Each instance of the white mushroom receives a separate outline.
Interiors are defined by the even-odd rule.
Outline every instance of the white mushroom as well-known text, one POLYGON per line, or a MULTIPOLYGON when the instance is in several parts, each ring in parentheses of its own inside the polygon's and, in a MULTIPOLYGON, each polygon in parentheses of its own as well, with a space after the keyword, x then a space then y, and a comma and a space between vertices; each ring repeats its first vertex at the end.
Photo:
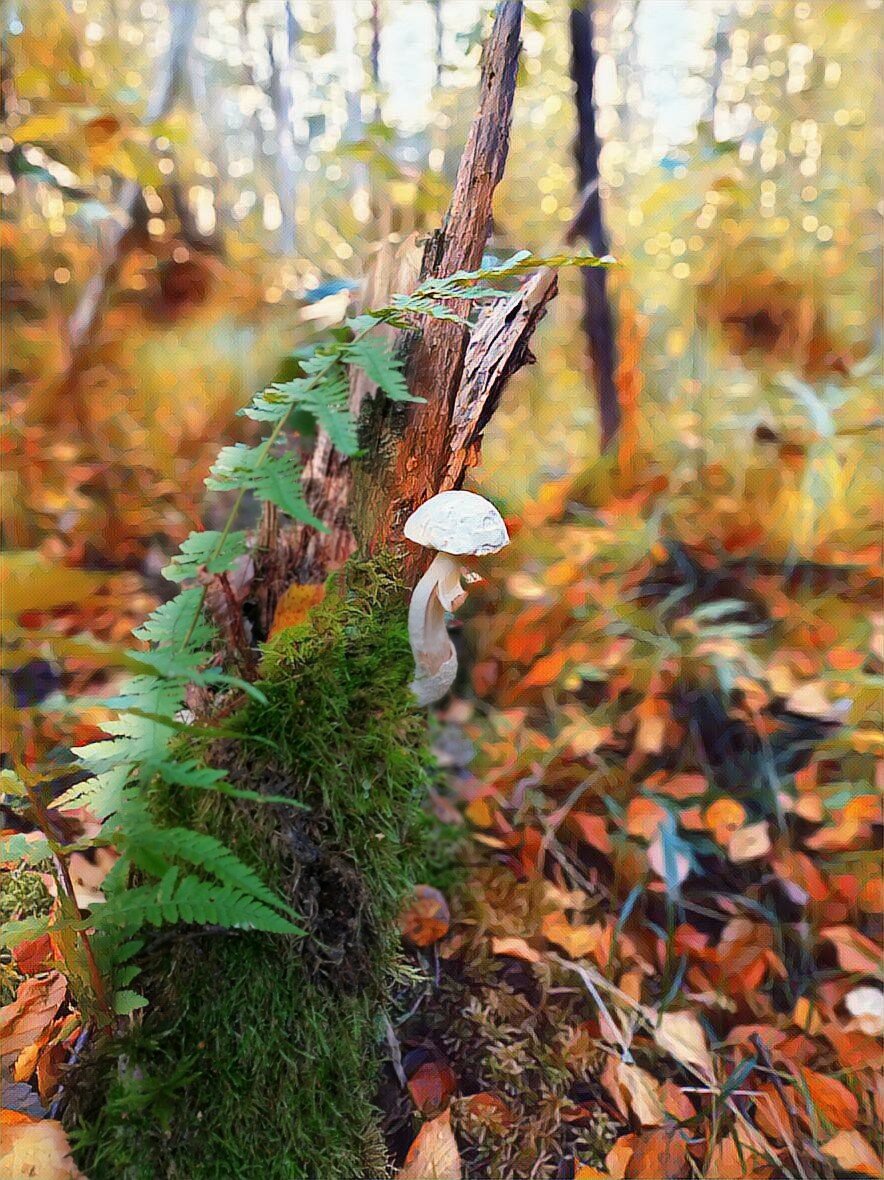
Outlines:
POLYGON ((404 525, 404 535, 413 542, 436 551, 436 556, 414 590, 408 616, 409 635, 416 668, 411 688, 420 706, 442 699, 453 684, 457 671, 457 656, 445 626, 445 612, 457 609, 468 596, 460 581, 474 582, 479 577, 454 560, 460 556, 480 556, 497 552, 510 541, 503 519, 495 507, 483 497, 466 491, 448 491, 437 494, 414 511, 404 525))

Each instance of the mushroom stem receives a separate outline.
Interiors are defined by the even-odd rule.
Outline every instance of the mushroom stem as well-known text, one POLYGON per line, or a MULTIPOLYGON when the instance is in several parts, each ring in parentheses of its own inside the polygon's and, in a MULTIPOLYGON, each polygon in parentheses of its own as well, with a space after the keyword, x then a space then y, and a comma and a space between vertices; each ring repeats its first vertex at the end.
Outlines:
POLYGON ((466 593, 460 583, 461 566, 446 553, 438 553, 415 588, 409 607, 408 622, 409 637, 416 667, 411 689, 421 706, 441 699, 453 684, 457 671, 456 653, 445 626, 445 609, 455 609, 466 599, 466 593))

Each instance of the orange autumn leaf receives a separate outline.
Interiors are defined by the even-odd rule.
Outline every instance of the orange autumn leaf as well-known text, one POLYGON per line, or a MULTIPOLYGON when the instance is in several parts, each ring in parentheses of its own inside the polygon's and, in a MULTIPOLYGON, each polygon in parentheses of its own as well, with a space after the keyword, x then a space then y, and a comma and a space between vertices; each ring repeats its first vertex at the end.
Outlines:
POLYGON ((514 957, 530 963, 538 963, 542 960, 540 953, 529 945, 524 939, 517 937, 508 937, 495 937, 491 939, 491 947, 493 954, 497 955, 514 957))
POLYGON ((599 944, 604 932, 600 925, 571 925, 562 913, 558 912, 544 916, 542 923, 542 932, 548 940, 564 950, 570 958, 582 958, 591 954, 599 944))
POLYGON ((0 1111, 0 1126, 13 1126, 30 1123, 38 1122, 39 1120, 22 1112, 3 1108, 0 1111))
POLYGON ((574 1180, 610 1180, 609 1174, 598 1170, 590 1165, 580 1163, 578 1160, 575 1164, 574 1180))
POLYGON ((726 844, 731 835, 744 825, 747 813, 741 804, 732 799, 722 798, 711 804, 704 813, 704 818, 707 828, 712 832, 719 843, 726 844))
POLYGON ((880 1178, 884 1169, 880 1157, 864 1137, 857 1130, 842 1130, 830 1140, 822 1144, 822 1151, 834 1161, 841 1170, 880 1178))
POLYGON ((463 1101, 463 1109, 482 1126, 500 1135, 513 1124, 514 1118, 513 1113, 504 1101, 495 1093, 484 1091, 470 1096, 463 1101))
POLYGON ((586 843, 591 847, 602 853, 611 853, 613 849, 607 828, 607 822, 604 816, 593 815, 582 812, 571 812, 568 817, 566 826, 575 830, 586 843))
POLYGON ((416 947, 428 947, 446 935, 450 926, 450 914, 448 904, 440 891, 428 885, 418 885, 414 889, 411 897, 400 912, 399 919, 399 928, 404 939, 416 947))
POLYGON ((590 659, 592 654, 592 647, 584 642, 575 642, 553 651, 535 661, 528 673, 520 680, 515 690, 516 695, 533 688, 544 688, 556 682, 567 668, 590 659))
POLYGON ((425 1124, 410 1147, 403 1166, 397 1174, 397 1180, 461 1180, 462 1171, 459 1150, 451 1128, 451 1114, 449 1109, 442 1114, 425 1124))
POLYGON ((658 754, 662 752, 665 742, 667 724, 671 717, 671 713, 668 703, 661 698, 645 697, 634 711, 637 722, 635 741, 636 749, 645 754, 658 754))
POLYGON ((306 623, 310 610, 321 602, 325 596, 326 588, 324 583, 302 585, 294 584, 288 587, 278 602, 267 639, 272 639, 283 630, 306 623))
POLYGON ((653 839, 661 823, 667 816, 666 810, 660 805, 652 800, 640 796, 630 800, 627 807, 625 821, 626 831, 632 836, 640 837, 646 840, 653 839))
POLYGON ((771 1175, 771 1170, 762 1157, 758 1156, 744 1143, 737 1145, 733 1138, 726 1138, 716 1143, 709 1157, 709 1163, 704 1175, 709 1180, 761 1180, 771 1175))
POLYGON ((43 976, 27 977, 19 986, 15 1000, 0 1009, 0 1042, 3 1054, 17 1054, 40 1038, 41 1034, 48 1028, 66 995, 67 985, 65 978, 59 972, 55 971, 43 976))
POLYGON ((45 969, 45 965, 52 956, 52 943, 48 934, 42 934, 33 939, 19 944, 12 949, 12 954, 18 971, 23 975, 35 975, 45 969))
POLYGON ((848 1129, 855 1126, 859 1115, 859 1104, 855 1097, 845 1085, 836 1079, 799 1065, 798 1072, 803 1080, 816 1111, 834 1127, 848 1129))
POLYGON ((686 1180, 692 1174, 688 1160, 687 1145, 683 1132, 663 1128, 636 1135, 633 1142, 633 1153, 625 1168, 624 1180, 646 1180, 650 1177, 659 1177, 668 1180, 686 1180))

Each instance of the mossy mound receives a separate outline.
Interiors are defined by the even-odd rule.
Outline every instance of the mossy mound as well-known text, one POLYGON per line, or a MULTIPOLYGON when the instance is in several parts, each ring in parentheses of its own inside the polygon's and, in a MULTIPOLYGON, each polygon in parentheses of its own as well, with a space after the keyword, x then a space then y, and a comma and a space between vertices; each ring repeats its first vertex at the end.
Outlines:
POLYGON ((93 1180, 185 1177, 189 1180, 381 1176, 386 1158, 374 1108, 379 1022, 396 969, 398 946, 394 917, 408 885, 425 877, 438 834, 423 807, 430 764, 425 744, 426 726, 407 689, 412 663, 405 627, 404 594, 388 563, 352 564, 305 625, 281 633, 265 653, 261 684, 268 704, 248 706, 235 723, 243 738, 215 742, 206 755, 238 785, 293 797, 302 807, 248 803, 225 796, 157 789, 152 805, 163 820, 200 827, 225 840, 291 901, 307 934, 302 938, 190 928, 159 933, 144 949, 138 986, 151 1000, 142 1024, 123 1038, 104 1046, 75 1072, 68 1121, 77 1130, 78 1160, 93 1180))

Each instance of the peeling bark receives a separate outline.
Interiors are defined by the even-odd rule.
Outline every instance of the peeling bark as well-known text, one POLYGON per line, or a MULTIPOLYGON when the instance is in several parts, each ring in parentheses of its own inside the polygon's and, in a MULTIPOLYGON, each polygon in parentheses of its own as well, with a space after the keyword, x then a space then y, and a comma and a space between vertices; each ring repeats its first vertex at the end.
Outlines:
MULTIPOLYGON (((334 453, 322 435, 305 473, 306 491, 311 508, 333 526, 327 536, 303 529, 295 548, 291 571, 301 580, 317 580, 359 546, 367 555, 402 543, 401 525, 416 506, 440 490, 460 486, 467 468, 476 462, 482 434, 498 404, 507 379, 532 358, 527 343, 556 288, 555 275, 545 271, 529 280, 519 292, 484 312, 472 336, 461 324, 431 319, 403 342, 409 388, 426 403, 405 405, 370 396, 373 391, 356 382, 351 390, 351 411, 360 414, 364 458, 353 464, 334 453)), ((519 52, 522 9, 521 0, 506 0, 497 7, 493 29, 485 48, 478 108, 459 166, 451 202, 441 229, 427 240, 418 270, 413 242, 406 242, 397 254, 381 248, 363 299, 364 306, 385 302, 394 291, 409 292, 419 278, 436 277, 480 266, 491 226, 493 197, 506 163, 519 52)), ((403 551, 406 581, 415 582, 426 557, 410 548, 403 551)))

